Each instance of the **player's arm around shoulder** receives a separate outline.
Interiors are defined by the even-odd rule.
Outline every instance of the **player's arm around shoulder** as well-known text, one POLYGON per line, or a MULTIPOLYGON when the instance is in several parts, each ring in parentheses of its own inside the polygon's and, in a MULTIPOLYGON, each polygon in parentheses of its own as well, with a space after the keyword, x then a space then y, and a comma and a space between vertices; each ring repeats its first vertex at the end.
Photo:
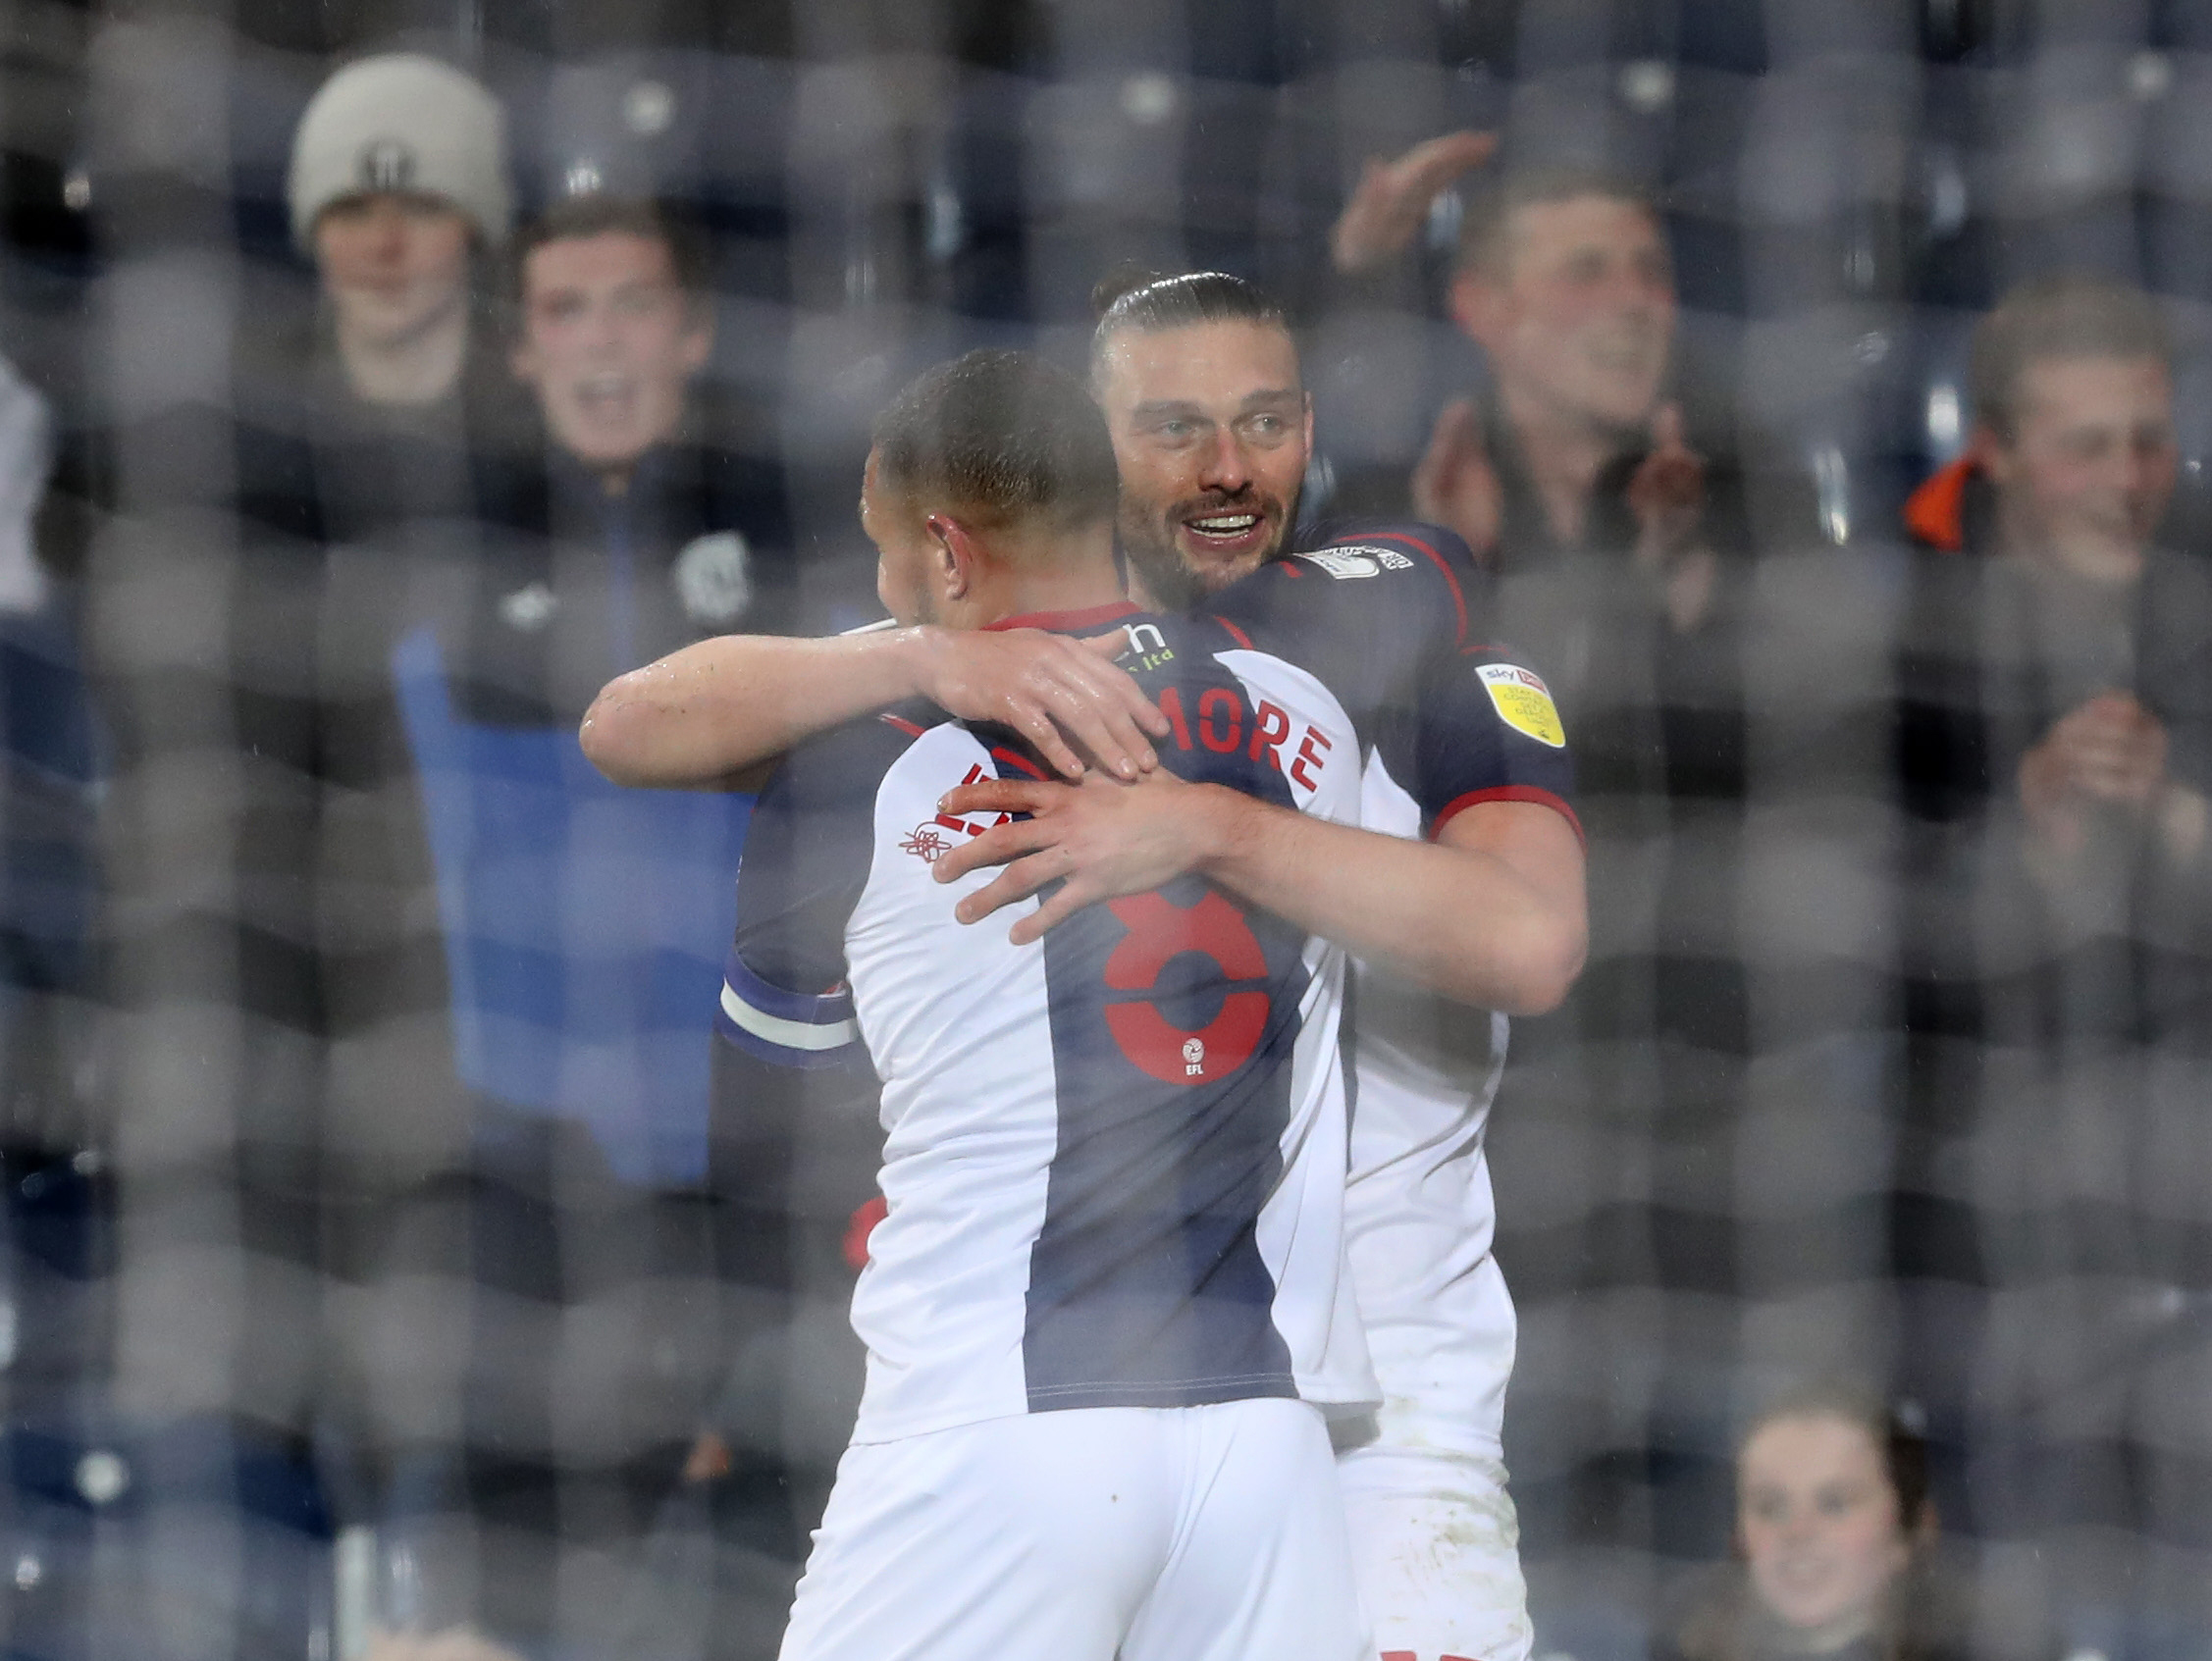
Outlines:
POLYGON ((1392 524, 1355 526, 1215 597, 1217 618, 1290 653, 1364 711, 1397 704, 1419 718, 1395 723, 1418 751, 1401 761, 1431 831, 1427 842, 1327 822, 1219 787, 1152 777, 1127 788, 1097 779, 1077 790, 1054 784, 995 780, 952 792, 947 809, 1027 815, 988 833, 938 865, 940 881, 991 864, 1006 869, 961 905, 959 916, 971 923, 1058 880, 1065 885, 1014 927, 1016 941, 1036 937, 1083 906, 1148 889, 1188 871, 1442 994, 1478 1007, 1530 1015, 1557 1006, 1579 973, 1588 944, 1581 835, 1566 799, 1572 769, 1541 680, 1467 647, 1479 574, 1459 539, 1435 527, 1392 524))
POLYGON ((1454 816, 1438 834, 1436 846, 1466 862, 1464 867, 1486 890, 1507 889, 1512 902, 1483 910, 1479 919, 1460 918, 1480 936, 1460 943, 1453 955, 1466 960, 1472 973, 1487 973, 1511 986, 1507 996, 1469 1000, 1510 1014, 1533 1015, 1549 1012, 1563 1001, 1585 963, 1588 942, 1584 843, 1576 825, 1550 806, 1530 802, 1503 801, 1479 804, 1454 816))
POLYGON ((1462 1003, 1514 1014, 1539 1014, 1558 1006, 1580 971, 1587 943, 1582 842, 1572 821, 1549 805, 1522 800, 1484 801, 1456 812, 1429 843, 1333 823, 1217 786, 1185 783, 1163 771, 1129 785, 1093 776, 1079 787, 1035 781, 982 781, 948 794, 948 812, 1027 814, 987 832, 937 861, 937 880, 950 881, 985 865, 1006 866, 989 885, 963 899, 955 914, 972 924, 1058 880, 1065 886, 1013 926, 1017 943, 1035 938, 1085 906, 1157 887, 1186 872, 1202 875, 1237 897, 1462 1003))
POLYGON ((1486 800, 1471 804, 1435 828, 1433 842, 1340 825, 1221 791, 1199 870, 1247 904, 1263 907, 1377 964, 1463 1004, 1516 1015, 1538 1015, 1559 1006, 1581 970, 1587 944, 1583 845, 1573 821, 1551 805, 1528 800, 1486 800))
POLYGON ((1078 745, 1098 764, 1128 777, 1154 763, 1144 732, 1160 730, 1160 714, 1099 649, 1040 631, 956 632, 925 625, 910 628, 880 627, 823 639, 725 635, 696 644, 607 683, 585 715, 578 737, 588 758, 612 782, 633 787, 676 789, 755 788, 775 758, 805 740, 915 697, 925 699, 961 718, 998 722, 1027 736, 1053 764, 1073 778, 1084 770, 1078 745))
POLYGON ((735 928, 716 1012, 716 1030, 737 1050, 772 1066, 813 1068, 839 1064, 858 1054, 859 1030, 847 955, 846 928, 869 881, 875 850, 875 805, 886 776, 929 729, 902 714, 855 721, 800 744, 770 771, 752 818, 737 873, 735 928))

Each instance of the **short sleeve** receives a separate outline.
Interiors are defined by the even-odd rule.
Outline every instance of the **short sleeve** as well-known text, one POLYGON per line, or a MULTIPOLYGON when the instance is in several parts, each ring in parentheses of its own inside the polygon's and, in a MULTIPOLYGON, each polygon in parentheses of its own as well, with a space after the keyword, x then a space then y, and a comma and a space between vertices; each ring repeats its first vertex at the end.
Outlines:
POLYGON ((1532 668, 1497 647, 1476 646, 1433 666, 1424 678, 1412 716, 1395 727, 1405 753, 1402 759, 1384 753, 1394 776, 1405 781, 1420 806, 1427 834, 1433 838, 1459 812, 1483 803, 1516 801, 1553 806, 1581 832, 1572 805, 1573 765, 1566 734, 1547 686, 1532 668))
POLYGON ((763 1060, 786 1066, 835 1065, 855 1056, 860 1035, 846 976, 845 930, 867 882, 872 858, 874 797, 885 771, 922 727, 899 714, 850 724, 792 753, 762 792, 748 833, 737 880, 737 923, 715 1016, 722 1037, 763 1060))

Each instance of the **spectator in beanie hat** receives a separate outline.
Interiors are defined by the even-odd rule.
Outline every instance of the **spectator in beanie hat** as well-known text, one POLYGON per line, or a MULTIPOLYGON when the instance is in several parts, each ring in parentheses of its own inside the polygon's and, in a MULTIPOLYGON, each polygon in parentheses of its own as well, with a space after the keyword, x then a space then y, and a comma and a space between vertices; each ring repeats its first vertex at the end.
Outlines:
POLYGON ((463 72, 425 55, 391 54, 362 59, 333 75, 308 105, 294 139, 288 188, 293 235, 317 265, 331 312, 338 353, 354 394, 374 404, 414 405, 436 402, 452 389, 471 345, 470 274, 476 259, 504 243, 511 208, 506 173, 503 115, 493 96, 463 72))
MULTIPOLYGON (((525 411, 479 300, 510 219, 502 114, 488 90, 430 57, 390 54, 344 66, 315 93, 295 132, 288 191, 294 234, 313 263, 313 315, 244 318, 225 385, 213 397, 121 420, 93 444, 122 458, 95 477, 130 480, 135 538, 105 538, 94 557, 89 629, 117 760, 106 819, 119 1139, 118 1400, 149 1436, 204 1438, 315 1479, 336 1527, 383 1526, 403 1461, 426 1442, 442 1454, 461 1385, 436 1334, 404 1305, 407 1278, 466 1282, 466 1214, 442 1234, 424 1223, 421 1197, 466 1179, 468 1107, 454 1073, 439 920, 406 903, 436 892, 390 665, 394 645, 425 614, 443 614, 481 551, 492 475, 519 452, 525 411), (180 1085, 176 1020, 198 1020, 214 1033, 180 1085), (176 596, 213 597, 187 618, 176 596)), ((247 1619, 260 1570, 189 1593, 247 1619)), ((147 1573, 164 1585, 191 1583, 150 1545, 147 1573)), ((146 1487, 155 1541, 172 1496, 146 1487)))

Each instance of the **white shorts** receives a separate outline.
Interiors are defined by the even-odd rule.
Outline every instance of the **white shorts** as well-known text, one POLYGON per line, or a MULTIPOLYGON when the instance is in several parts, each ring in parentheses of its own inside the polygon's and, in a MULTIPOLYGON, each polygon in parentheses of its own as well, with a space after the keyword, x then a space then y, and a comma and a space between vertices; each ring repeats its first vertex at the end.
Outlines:
POLYGON ((1360 1617, 1328 1435, 1318 1410, 1298 1400, 1263 1399, 1181 1409, 1096 1408, 1029 1414, 847 1449, 797 1594, 780 1655, 787 1661, 1372 1661, 1373 1647, 1360 1617))
POLYGON ((1517 1549, 1517 1523, 1501 1462, 1481 1456, 1367 1445, 1339 1454, 1338 1466, 1362 1603, 1384 1661, 1527 1661, 1533 1638, 1517 1549))

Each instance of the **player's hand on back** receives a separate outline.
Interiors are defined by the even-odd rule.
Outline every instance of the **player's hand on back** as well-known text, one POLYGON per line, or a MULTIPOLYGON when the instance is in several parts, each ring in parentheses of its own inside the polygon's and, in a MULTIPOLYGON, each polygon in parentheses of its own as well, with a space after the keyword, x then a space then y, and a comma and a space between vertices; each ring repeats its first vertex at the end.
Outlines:
POLYGON ((957 920, 971 925, 1063 878, 1065 885, 1009 931, 1013 944, 1026 945, 1085 906, 1154 889, 1195 868, 1212 854, 1221 830, 1220 787, 1189 784, 1159 768, 1132 783, 1120 783, 1093 772, 1077 785, 1018 780, 985 780, 958 787, 943 798, 942 810, 955 815, 1025 814, 946 853, 932 867, 937 880, 945 883, 989 866, 1005 866, 999 877, 958 903, 957 920))
POLYGON ((1057 770, 1071 778, 1081 778, 1088 767, 1130 780, 1153 768, 1158 758, 1145 736, 1166 737, 1167 719, 1113 658, 1128 649, 1125 636, 1118 631, 1083 641, 1031 629, 973 632, 925 631, 929 649, 922 688, 929 700, 958 719, 1000 724, 1021 732, 1057 770))

